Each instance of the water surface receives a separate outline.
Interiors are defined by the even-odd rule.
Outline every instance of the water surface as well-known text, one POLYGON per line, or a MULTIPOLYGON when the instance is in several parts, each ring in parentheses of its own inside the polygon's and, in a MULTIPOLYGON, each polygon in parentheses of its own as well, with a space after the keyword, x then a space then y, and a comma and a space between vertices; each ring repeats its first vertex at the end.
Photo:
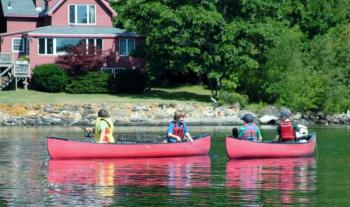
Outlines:
MULTIPOLYGON (((350 193, 350 158, 349 154, 350 146, 349 138, 350 128, 316 128, 310 131, 317 131, 318 151, 314 157, 306 158, 239 160, 228 160, 226 156, 224 138, 230 132, 230 128, 192 128, 192 134, 207 132, 212 134, 212 147, 209 156, 166 158, 118 159, 100 160, 50 160, 47 154, 46 143, 46 136, 73 137, 80 136, 80 129, 68 127, 52 128, 16 128, 0 128, 0 206, 151 206, 285 206, 348 206, 350 202, 346 195, 350 193)), ((158 133, 156 128, 119 128, 121 132, 158 133)), ((271 129, 264 129, 263 137, 273 137, 275 131, 271 129)))

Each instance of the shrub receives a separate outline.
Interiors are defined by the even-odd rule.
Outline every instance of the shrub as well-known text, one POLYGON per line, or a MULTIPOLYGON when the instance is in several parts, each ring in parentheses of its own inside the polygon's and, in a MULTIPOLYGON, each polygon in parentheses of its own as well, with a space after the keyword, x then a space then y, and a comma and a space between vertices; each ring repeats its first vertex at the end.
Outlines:
POLYGON ((67 93, 80 94, 87 94, 104 93, 108 93, 108 81, 110 77, 110 74, 102 72, 89 72, 85 75, 81 76, 74 80, 69 84, 67 85, 66 90, 67 93))
POLYGON ((111 89, 113 93, 141 93, 145 91, 147 79, 146 75, 142 72, 138 70, 134 70, 128 69, 123 71, 122 71, 114 78, 112 78, 110 83, 111 89))
POLYGON ((42 65, 39 65, 34 68, 32 78, 32 87, 37 90, 48 92, 59 92, 63 91, 67 84, 69 80, 69 78, 65 71, 55 64, 46 64, 42 65))
POLYGON ((248 98, 246 95, 242 95, 234 92, 230 92, 225 90, 220 90, 218 96, 217 95, 218 103, 221 105, 228 104, 232 104, 239 103, 241 107, 245 106, 248 102, 248 98))
POLYGON ((58 56, 56 60, 56 63, 62 67, 71 77, 78 77, 78 76, 86 74, 87 72, 98 71, 99 71, 103 64, 106 60, 106 57, 103 55, 101 50, 97 48, 91 47, 93 48, 87 48, 85 44, 83 44, 78 46, 70 48, 70 50, 66 53, 68 54, 58 56))

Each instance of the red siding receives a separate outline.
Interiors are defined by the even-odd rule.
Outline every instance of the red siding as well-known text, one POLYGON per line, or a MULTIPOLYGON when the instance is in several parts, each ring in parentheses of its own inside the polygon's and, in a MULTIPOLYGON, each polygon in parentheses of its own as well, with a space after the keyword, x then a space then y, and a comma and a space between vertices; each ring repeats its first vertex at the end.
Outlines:
POLYGON ((50 63, 54 63, 56 59, 57 56, 55 55, 39 55, 39 43, 38 38, 32 38, 30 44, 29 48, 30 64, 32 69, 37 65, 50 63))
POLYGON ((71 4, 92 4, 96 5, 96 24, 93 26, 102 26, 111 27, 113 26, 112 19, 112 15, 108 9, 102 4, 98 1, 94 0, 83 0, 85 1, 79 0, 67 0, 53 13, 52 20, 52 26, 66 26, 69 24, 68 21, 69 16, 68 11, 68 5, 71 4))
POLYGON ((33 18, 15 17, 8 17, 7 20, 7 33, 11 32, 20 31, 37 28, 38 20, 37 18, 33 18))
POLYGON ((12 38, 23 38, 23 35, 21 34, 16 34, 14 35, 5 36, 1 37, 2 40, 1 47, 0 51, 3 53, 13 53, 14 62, 15 61, 16 61, 20 55, 25 55, 24 53, 14 52, 12 52, 12 38))

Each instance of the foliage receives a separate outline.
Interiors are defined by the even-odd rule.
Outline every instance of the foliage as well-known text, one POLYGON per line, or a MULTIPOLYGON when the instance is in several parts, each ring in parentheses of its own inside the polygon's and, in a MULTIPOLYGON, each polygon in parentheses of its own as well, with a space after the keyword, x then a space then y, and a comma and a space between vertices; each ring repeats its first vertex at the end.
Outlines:
POLYGON ((182 0, 178 1, 160 0, 122 0, 111 3, 120 15, 114 20, 117 26, 138 32, 146 37, 146 43, 143 49, 147 61, 146 69, 149 74, 152 84, 162 81, 166 74, 179 74, 183 75, 194 73, 201 77, 205 77, 214 98, 221 100, 226 99, 226 95, 233 97, 227 99, 240 99, 231 94, 247 94, 249 100, 256 103, 260 102, 285 105, 292 109, 305 111, 310 110, 316 111, 323 110, 330 113, 344 111, 349 105, 349 66, 349 38, 350 1, 344 0, 297 1, 291 0, 217 0, 213 1, 203 0, 182 0))
POLYGON ((74 80, 69 84, 67 85, 66 90, 67 93, 80 94, 89 94, 104 93, 108 93, 108 83, 110 76, 110 74, 102 72, 87 72, 86 74, 79 77, 74 80))
POLYGON ((29 61, 29 55, 21 55, 18 57, 18 61, 29 61))
POLYGON ((62 70, 58 65, 54 64, 46 64, 42 65, 39 65, 34 68, 32 76, 32 80, 31 84, 33 88, 40 91, 49 92, 59 92, 63 91, 65 87, 69 80, 69 78, 65 71, 62 70))
POLYGON ((68 53, 67 54, 58 56, 56 60, 56 63, 62 67, 71 77, 75 77, 86 74, 87 72, 100 70, 100 69, 106 61, 106 58, 102 53, 100 49, 92 47, 87 48, 86 44, 81 44, 81 45, 74 47, 70 48, 68 53))
POLYGON ((142 72, 143 71, 137 70, 128 69, 123 71, 122 71, 113 78, 110 80, 110 84, 111 90, 114 93, 143 93, 146 87, 147 79, 146 75, 142 72))
POLYGON ((349 109, 350 103, 350 24, 345 25, 340 25, 331 29, 327 34, 316 37, 310 44, 310 48, 307 55, 309 67, 314 71, 318 73, 319 77, 323 79, 323 83, 325 92, 324 96, 321 102, 321 109, 327 112, 333 113, 334 112, 340 112, 349 109))
POLYGON ((224 90, 220 90, 217 99, 218 97, 218 103, 221 105, 227 104, 231 105, 234 104, 239 103, 241 107, 244 107, 248 102, 248 98, 246 95, 242 95, 234 92, 229 92, 224 90))

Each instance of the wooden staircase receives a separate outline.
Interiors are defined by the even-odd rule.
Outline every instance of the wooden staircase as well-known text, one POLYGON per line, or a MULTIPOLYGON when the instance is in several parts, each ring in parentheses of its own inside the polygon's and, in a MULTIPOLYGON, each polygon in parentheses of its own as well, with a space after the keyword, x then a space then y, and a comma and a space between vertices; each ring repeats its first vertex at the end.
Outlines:
POLYGON ((6 87, 14 80, 13 73, 13 66, 14 68, 13 62, 13 58, 11 53, 0 53, 0 91, 4 89, 6 87))
POLYGON ((1 91, 9 85, 10 85, 10 84, 14 79, 14 78, 11 74, 10 72, 9 75, 5 76, 1 76, 0 79, 0 91, 1 91))

